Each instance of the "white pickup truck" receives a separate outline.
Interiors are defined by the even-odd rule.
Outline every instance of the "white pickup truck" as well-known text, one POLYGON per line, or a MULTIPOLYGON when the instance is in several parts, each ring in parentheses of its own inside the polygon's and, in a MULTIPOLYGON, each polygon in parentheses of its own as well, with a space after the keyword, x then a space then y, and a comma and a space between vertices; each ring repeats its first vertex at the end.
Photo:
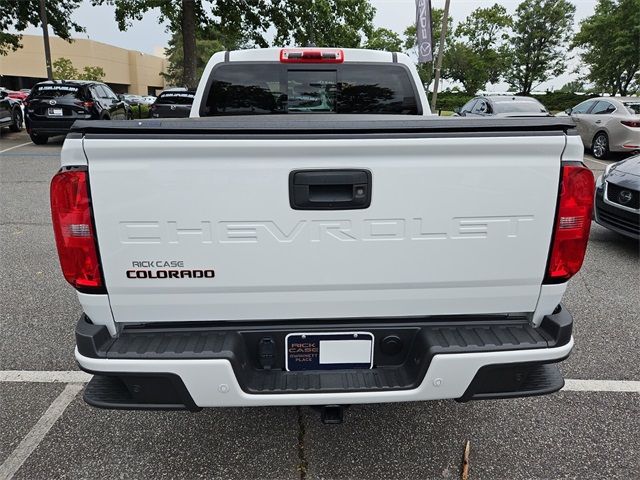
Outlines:
POLYGON ((51 203, 55 235, 64 276, 76 290, 84 312, 76 327, 76 359, 82 369, 95 375, 84 392, 87 403, 103 408, 182 409, 228 406, 314 405, 323 407, 324 421, 340 421, 343 404, 456 399, 460 401, 545 394, 561 389, 564 381, 556 365, 573 349, 572 317, 560 304, 567 282, 582 266, 590 226, 594 183, 592 173, 582 164, 583 146, 569 118, 462 119, 431 116, 415 67, 403 54, 345 49, 266 49, 215 53, 197 90, 190 119, 77 122, 62 149, 62 167, 51 182, 51 203))

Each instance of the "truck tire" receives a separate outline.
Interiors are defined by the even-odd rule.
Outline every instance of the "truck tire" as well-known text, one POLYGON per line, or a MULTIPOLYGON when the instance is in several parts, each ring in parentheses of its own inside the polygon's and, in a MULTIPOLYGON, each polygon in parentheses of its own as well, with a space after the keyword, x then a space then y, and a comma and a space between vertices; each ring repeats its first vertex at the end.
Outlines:
POLYGON ((12 114, 12 122, 9 128, 12 132, 19 132, 22 130, 23 120, 22 113, 20 108, 15 108, 12 114))
POLYGON ((32 142, 37 145, 42 145, 46 144, 48 140, 48 136, 35 133, 31 133, 30 136, 32 142))

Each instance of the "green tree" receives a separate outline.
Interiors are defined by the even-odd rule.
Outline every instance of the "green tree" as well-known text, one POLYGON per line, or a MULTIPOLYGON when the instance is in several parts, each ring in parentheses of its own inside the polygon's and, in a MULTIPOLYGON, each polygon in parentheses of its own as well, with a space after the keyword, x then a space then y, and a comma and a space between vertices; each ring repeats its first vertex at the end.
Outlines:
POLYGON ((479 90, 485 87, 488 82, 495 83, 499 81, 506 68, 506 41, 508 37, 507 29, 512 23, 511 18, 503 6, 496 4, 491 7, 475 9, 456 29, 454 36, 458 39, 448 46, 445 54, 443 66, 448 78, 460 82, 463 86, 467 94, 474 95, 479 90))
POLYGON ((584 84, 581 80, 575 80, 565 83, 559 90, 560 92, 567 93, 581 93, 585 91, 584 84))
MULTIPOLYGON (((39 0, 1 0, 0 5, 0 54, 5 55, 12 50, 16 50, 21 47, 20 40, 22 35, 9 33, 10 28, 20 33, 30 26, 40 27, 39 0)), ((47 1, 45 5, 49 24, 56 36, 70 41, 72 32, 83 32, 84 28, 71 19, 73 11, 81 4, 83 0, 57 0, 55 1, 47 1)))
POLYGON ((394 52, 401 51, 403 42, 399 35, 394 31, 384 28, 378 28, 373 30, 367 39, 366 43, 364 44, 364 48, 376 50, 382 50, 394 52))
POLYGON ((196 88, 198 80, 197 74, 198 64, 197 39, 198 31, 208 26, 216 26, 221 34, 221 38, 231 38, 244 31, 256 43, 261 46, 268 45, 263 36, 269 25, 267 16, 269 4, 266 0, 220 0, 216 1, 196 0, 92 0, 94 5, 101 4, 115 5, 115 16, 120 30, 127 30, 137 21, 141 20, 148 11, 155 10, 160 14, 160 22, 166 24, 168 32, 180 34, 182 49, 182 78, 179 83, 190 88, 196 88))
POLYGON ((315 45, 319 47, 336 47, 353 48, 362 47, 364 39, 371 36, 374 30, 373 21, 375 14, 375 8, 366 0, 273 0, 269 15, 271 21, 276 30, 274 44, 280 46, 294 44, 300 46, 315 45))
POLYGON ((61 57, 53 62, 53 73, 55 79, 64 80, 86 80, 101 81, 105 78, 105 73, 102 67, 96 66, 84 66, 82 73, 74 66, 71 60, 63 57, 61 57))
MULTIPOLYGON (((434 62, 439 54, 439 40, 442 27, 442 22, 444 13, 443 9, 432 8, 432 45, 434 62)), ((405 39, 404 46, 405 52, 417 58, 417 48, 416 25, 414 24, 407 27, 404 32, 405 39)), ((426 85, 430 84, 433 79, 434 73, 434 67, 433 62, 430 62, 416 65, 421 81, 426 85)), ((451 43, 453 35, 452 23, 452 18, 448 16, 447 27, 447 33, 445 39, 445 51, 451 43)), ((441 73, 441 78, 447 78, 447 72, 443 70, 441 73)))
POLYGON ((54 79, 67 80, 74 79, 78 79, 79 75, 78 71, 73 65, 72 60, 62 57, 53 62, 53 71, 54 79))
POLYGON ((80 75, 80 79, 82 80, 103 81, 106 74, 102 67, 96 66, 85 66, 82 73, 80 75))
POLYGON ((94 5, 108 4, 115 6, 115 17, 120 30, 126 30, 132 26, 134 22, 142 20, 144 14, 151 10, 157 10, 160 14, 160 22, 169 24, 167 29, 172 32, 180 31, 182 35, 187 41, 183 42, 184 74, 183 83, 195 88, 196 80, 196 52, 195 39, 197 22, 202 20, 205 14, 200 0, 93 0, 94 5))
MULTIPOLYGON (((218 51, 227 50, 232 50, 247 47, 250 43, 250 39, 241 35, 232 38, 220 32, 218 27, 214 26, 209 26, 198 30, 196 36, 196 74, 198 78, 202 75, 204 69, 211 56, 218 51)), ((167 72, 161 72, 165 79, 172 85, 183 85, 184 73, 183 67, 184 61, 182 42, 182 37, 180 32, 175 32, 172 36, 165 51, 169 64, 167 72)))
POLYGON ((583 62, 589 69, 586 79, 593 83, 595 89, 601 92, 606 92, 613 95, 620 94, 624 96, 636 92, 640 87, 640 0, 599 0, 593 15, 587 18, 581 22, 579 31, 574 38, 573 46, 582 48, 581 58, 583 62))
POLYGON ((507 59, 509 66, 505 78, 512 87, 522 94, 528 95, 534 87, 550 78, 560 75, 566 70, 567 46, 571 38, 575 6, 567 0, 525 0, 518 6, 512 28, 513 34, 509 40, 509 46, 507 59))

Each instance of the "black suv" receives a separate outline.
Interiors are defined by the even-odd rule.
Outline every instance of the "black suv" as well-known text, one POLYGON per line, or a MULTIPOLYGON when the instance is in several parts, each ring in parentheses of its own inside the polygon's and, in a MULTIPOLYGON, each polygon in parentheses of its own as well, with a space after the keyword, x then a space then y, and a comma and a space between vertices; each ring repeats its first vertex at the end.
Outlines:
POLYGON ((120 99, 108 86, 103 83, 92 81, 66 80, 43 81, 35 85, 25 101, 25 113, 26 127, 32 141, 36 144, 45 144, 50 136, 67 134, 75 120, 87 120, 132 119, 133 115, 130 106, 120 99))
POLYGON ((0 89, 0 132, 4 126, 8 126, 12 132, 19 132, 22 128, 23 119, 22 118, 22 113, 19 101, 9 97, 7 91, 3 89, 0 89))
POLYGON ((150 107, 150 117, 155 118, 184 118, 189 117, 195 95, 195 91, 179 90, 169 90, 161 93, 150 107))

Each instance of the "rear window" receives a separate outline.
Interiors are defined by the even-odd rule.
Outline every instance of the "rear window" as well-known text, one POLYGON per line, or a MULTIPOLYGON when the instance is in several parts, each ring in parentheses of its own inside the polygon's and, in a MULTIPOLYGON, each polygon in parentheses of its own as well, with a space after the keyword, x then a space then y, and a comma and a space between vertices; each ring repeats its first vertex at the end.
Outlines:
POLYGON ((159 95, 156 100, 156 103, 163 104, 192 105, 195 94, 191 92, 167 92, 159 95))
POLYGON ((402 66, 344 64, 330 68, 319 66, 291 66, 271 63, 253 64, 226 64, 214 69, 212 82, 205 106, 201 112, 201 116, 302 113, 339 113, 400 114, 418 114, 416 94, 408 73, 402 66))
POLYGON ((39 97, 54 98, 63 97, 80 98, 80 87, 73 85, 40 85, 35 87, 31 92, 31 97, 39 97))
POLYGON ((531 101, 515 101, 513 102, 495 102, 494 107, 495 113, 510 113, 514 112, 521 113, 540 113, 548 111, 540 103, 531 101))
POLYGON ((624 106, 628 109, 628 111, 632 114, 640 115, 640 101, 636 102, 624 102, 624 106))

